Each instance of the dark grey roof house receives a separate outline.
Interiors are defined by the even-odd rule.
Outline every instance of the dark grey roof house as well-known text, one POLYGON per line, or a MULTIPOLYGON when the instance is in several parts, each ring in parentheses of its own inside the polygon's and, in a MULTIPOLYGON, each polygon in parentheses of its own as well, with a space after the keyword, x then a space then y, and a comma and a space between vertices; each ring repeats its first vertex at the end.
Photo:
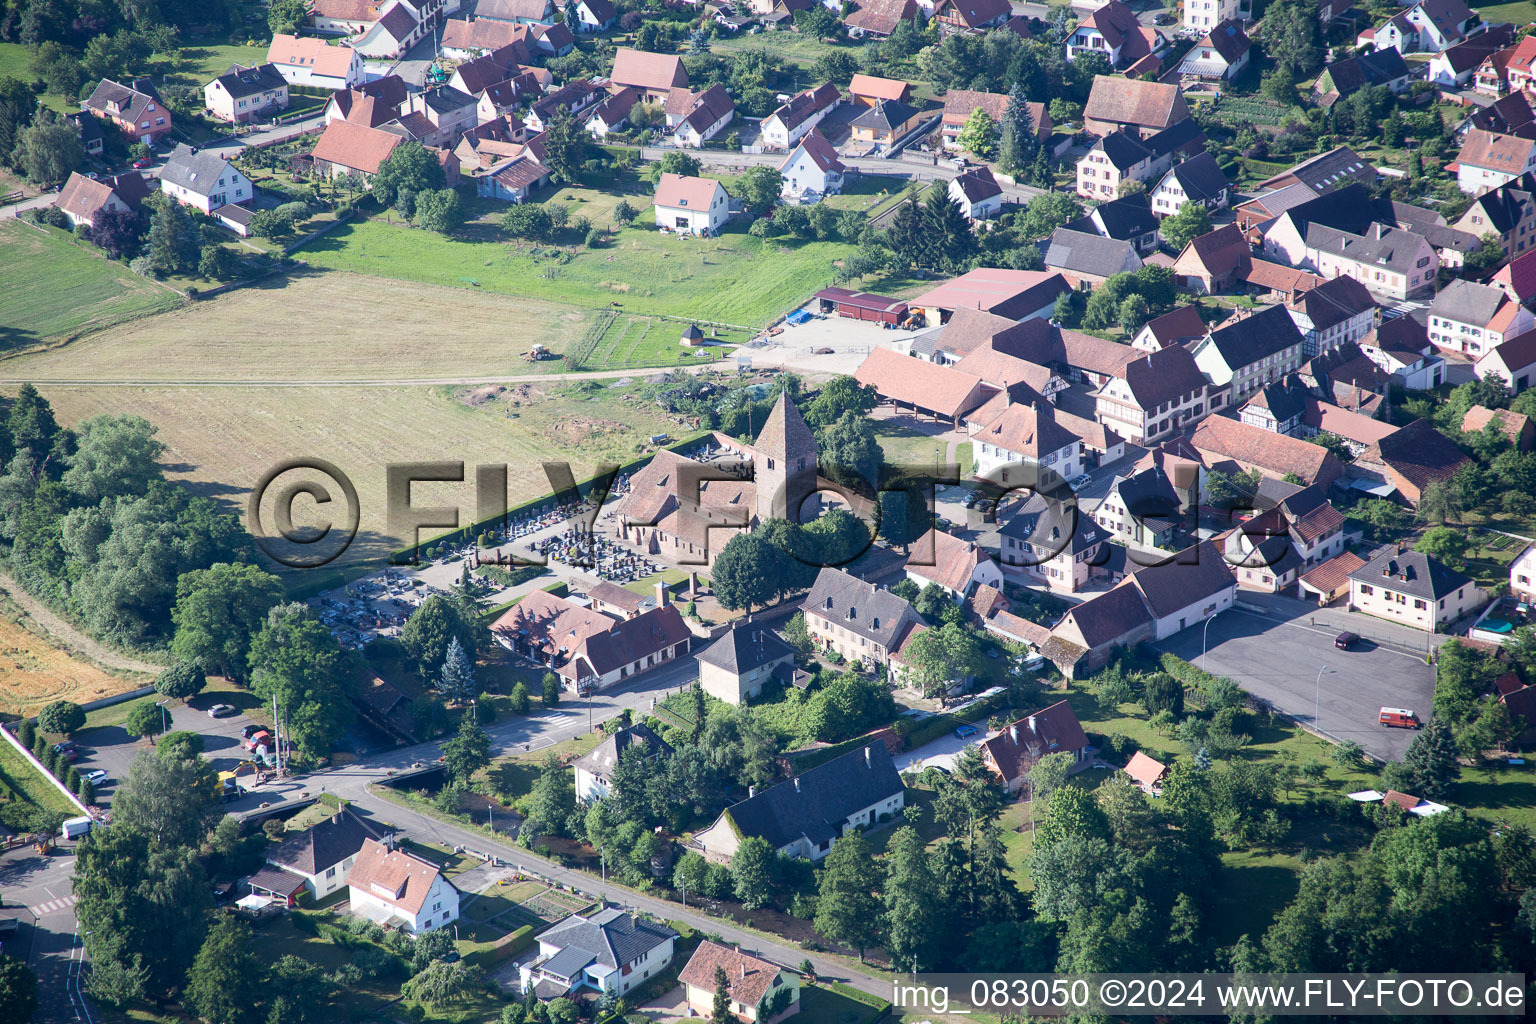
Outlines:
POLYGON ((1105 237, 1096 233, 1075 231, 1067 228, 1058 228, 1052 235, 1044 260, 1046 266, 1082 280, 1100 283, 1117 273, 1134 271, 1140 268, 1141 261, 1133 245, 1129 242, 1105 237))
POLYGON ((538 937, 540 956, 519 970, 526 988, 530 985, 540 998, 552 998, 580 988, 611 990, 619 996, 665 970, 673 958, 678 933, 666 925, 652 922, 616 908, 607 907, 588 917, 573 915, 556 924, 538 937))
POLYGON ((825 856, 834 840, 856 827, 873 827, 883 818, 899 813, 904 801, 904 789, 886 744, 877 740, 809 770, 792 779, 756 793, 726 809, 712 826, 697 835, 709 860, 728 864, 745 837, 758 836, 786 855, 818 860, 825 856))
POLYGON ((620 730, 610 735, 589 752, 572 763, 575 776, 575 787, 578 800, 589 802, 606 796, 612 774, 620 759, 631 749, 645 750, 646 757, 671 754, 673 749, 646 725, 641 723, 620 730))
POLYGON ((305 887, 318 900, 344 886, 353 863, 365 840, 371 839, 387 845, 393 830, 363 818, 344 805, 337 813, 278 845, 266 854, 266 863, 277 869, 301 876, 305 887))
POLYGON ((1132 243, 1139 255, 1145 255, 1157 249, 1159 221, 1152 211, 1149 198, 1145 192, 1136 192, 1099 205, 1077 220, 1064 226, 1076 232, 1094 232, 1108 238, 1132 243))
POLYGON ((795 650, 766 626, 749 622, 737 625, 695 656, 700 668, 700 683, 706 692, 728 703, 739 704, 760 694, 764 683, 776 676, 783 682, 793 683, 795 650))

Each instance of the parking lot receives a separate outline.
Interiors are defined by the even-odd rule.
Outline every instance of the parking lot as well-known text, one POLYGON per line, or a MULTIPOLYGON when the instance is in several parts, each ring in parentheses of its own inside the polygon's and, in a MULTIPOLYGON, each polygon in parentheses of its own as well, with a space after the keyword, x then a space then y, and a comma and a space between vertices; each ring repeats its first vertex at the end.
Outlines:
MULTIPOLYGON (((218 703, 230 701, 231 694, 223 691, 199 694, 184 705, 169 702, 164 706, 171 731, 195 731, 204 737, 204 754, 217 771, 228 770, 249 756, 240 746, 242 728, 252 720, 239 712, 216 719, 208 717, 207 709, 218 703)), ((116 784, 123 778, 140 750, 148 749, 147 742, 130 737, 120 724, 80 730, 72 736, 81 755, 75 763, 83 774, 98 769, 107 771, 108 781, 96 785, 97 804, 109 807, 116 784)), ((242 784, 248 785, 251 779, 241 779, 242 784)))
MULTIPOLYGON (((1382 706, 1409 708, 1427 721, 1433 703, 1434 669, 1425 663, 1426 634, 1355 613, 1316 609, 1300 601, 1240 593, 1239 601, 1266 606, 1268 615, 1236 608, 1223 612, 1211 620, 1203 667, 1210 673, 1232 677, 1246 690, 1336 740, 1354 740, 1373 756, 1400 761, 1415 731, 1383 727, 1377 721, 1382 706), (1343 630, 1352 630, 1365 638, 1349 651, 1335 649, 1334 638, 1343 630)), ((1201 663, 1203 627, 1192 627, 1157 646, 1197 665, 1201 663)))

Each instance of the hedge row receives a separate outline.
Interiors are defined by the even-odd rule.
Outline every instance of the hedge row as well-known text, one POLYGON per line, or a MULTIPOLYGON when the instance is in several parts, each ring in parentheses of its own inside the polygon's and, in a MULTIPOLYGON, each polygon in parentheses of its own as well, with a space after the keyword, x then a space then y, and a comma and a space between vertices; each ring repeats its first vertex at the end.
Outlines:
POLYGON ((525 925, 505 935, 492 947, 472 953, 465 957, 466 961, 487 970, 508 960, 531 947, 534 942, 532 926, 525 925))

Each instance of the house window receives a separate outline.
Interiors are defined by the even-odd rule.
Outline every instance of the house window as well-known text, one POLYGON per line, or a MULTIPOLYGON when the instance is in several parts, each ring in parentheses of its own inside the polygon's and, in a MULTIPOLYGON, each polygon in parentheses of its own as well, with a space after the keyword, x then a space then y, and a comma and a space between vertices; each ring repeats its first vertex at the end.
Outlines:
POLYGON ((337 870, 334 866, 326 870, 324 878, 328 879, 333 878, 335 875, 337 870))

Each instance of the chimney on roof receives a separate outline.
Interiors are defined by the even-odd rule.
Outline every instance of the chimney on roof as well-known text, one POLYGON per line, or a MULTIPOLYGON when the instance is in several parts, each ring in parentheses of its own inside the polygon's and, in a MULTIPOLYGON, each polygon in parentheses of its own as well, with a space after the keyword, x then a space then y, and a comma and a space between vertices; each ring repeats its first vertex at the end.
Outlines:
POLYGON ((666 583, 663 579, 658 579, 655 585, 655 596, 657 608, 662 608, 667 606, 668 602, 668 591, 666 583))
POLYGON ((757 788, 755 785, 749 785, 749 799, 754 798, 756 794, 757 788))
POLYGON ((1012 724, 1014 725, 1010 725, 1009 730, 1010 738, 1013 744, 1017 745, 1019 742, 1017 723, 1012 724))
POLYGON ((1030 732, 1037 734, 1036 722, 1036 718, 1034 715, 1030 715, 1027 720, 1027 725, 1030 732))
POLYGON ((800 781, 799 777, 797 775, 793 780, 793 784, 796 792, 798 793, 801 792, 800 781))
POLYGON ((864 756, 867 767, 872 766, 872 762, 871 747, 867 745, 864 749, 864 756))

